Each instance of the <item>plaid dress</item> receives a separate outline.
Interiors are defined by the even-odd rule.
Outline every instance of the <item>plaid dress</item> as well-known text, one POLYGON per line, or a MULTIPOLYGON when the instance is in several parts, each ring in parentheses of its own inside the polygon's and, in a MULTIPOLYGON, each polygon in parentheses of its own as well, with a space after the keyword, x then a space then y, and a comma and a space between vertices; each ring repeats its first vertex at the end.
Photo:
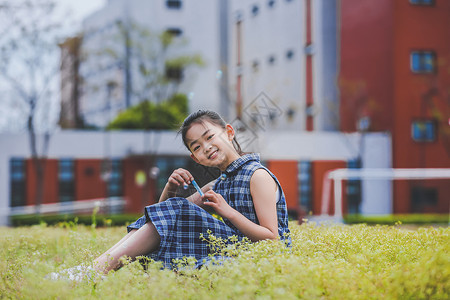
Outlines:
MULTIPOLYGON (((162 261, 166 268, 175 268, 174 260, 186 257, 193 257, 198 261, 197 266, 200 266, 210 253, 210 248, 207 242, 200 239, 200 234, 207 238, 209 233, 224 240, 234 235, 241 239, 245 236, 228 220, 224 218, 224 222, 220 221, 203 209, 184 198, 174 197, 145 208, 145 215, 127 227, 128 231, 142 227, 147 222, 152 222, 160 235, 161 241, 158 249, 146 256, 158 261, 162 261)), ((239 158, 229 165, 216 182, 213 189, 216 193, 221 194, 231 207, 237 210, 254 223, 259 224, 250 192, 250 178, 257 169, 264 168, 274 178, 281 192, 277 203, 278 231, 281 239, 290 244, 288 224, 288 218, 285 197, 280 184, 274 175, 260 163, 259 154, 248 154, 239 158)))

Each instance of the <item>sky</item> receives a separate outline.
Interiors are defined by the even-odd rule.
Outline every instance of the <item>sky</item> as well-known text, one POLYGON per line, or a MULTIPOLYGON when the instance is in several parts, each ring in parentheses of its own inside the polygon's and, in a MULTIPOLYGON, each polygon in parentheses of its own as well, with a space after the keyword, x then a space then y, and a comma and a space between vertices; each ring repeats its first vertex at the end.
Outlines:
POLYGON ((77 25, 73 30, 78 32, 81 28, 81 23, 83 19, 92 13, 104 6, 107 1, 107 0, 56 0, 63 12, 67 10, 71 12, 71 16, 77 25))
MULTIPOLYGON (((63 35, 69 37, 79 33, 81 29, 83 19, 104 6, 108 0, 56 0, 58 9, 54 19, 61 19, 66 20, 63 26, 63 35)), ((25 127, 24 109, 17 100, 6 97, 0 97, 0 132, 14 132, 23 131, 25 127)), ((57 121, 59 113, 59 99, 55 99, 47 110, 48 110, 49 118, 53 120, 49 123, 54 123, 57 121)), ((4 85, 0 82, 0 94, 3 95, 8 91, 8 87, 4 85)), ((54 86, 58 86, 58 82, 56 82, 54 86)))
POLYGON ((104 6, 107 1, 108 0, 57 0, 56 2, 61 6, 68 9, 72 10, 74 18, 80 20, 99 9, 104 6))

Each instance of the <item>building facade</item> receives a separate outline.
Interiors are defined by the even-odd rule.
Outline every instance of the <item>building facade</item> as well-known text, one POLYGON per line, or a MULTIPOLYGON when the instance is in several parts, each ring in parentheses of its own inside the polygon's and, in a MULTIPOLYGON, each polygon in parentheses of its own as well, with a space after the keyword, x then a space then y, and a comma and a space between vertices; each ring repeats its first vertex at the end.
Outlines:
MULTIPOLYGON (((173 170, 180 167, 188 169, 200 184, 205 184, 218 177, 220 173, 217 169, 205 168, 193 162, 176 133, 171 131, 133 131, 129 132, 73 131, 66 130, 54 134, 51 138, 48 156, 45 160, 44 182, 42 203, 64 203, 112 197, 121 197, 126 201, 123 212, 134 213, 142 212, 144 206, 157 202, 160 194, 173 170), (152 141, 152 155, 146 155, 148 141, 152 141)), ((252 142, 261 156, 263 164, 270 168, 280 180, 287 198, 289 212, 294 216, 310 214, 321 214, 322 207, 323 178, 326 172, 334 168, 355 167, 354 162, 361 157, 364 164, 377 168, 389 168, 391 164, 390 152, 391 142, 389 135, 376 133, 366 135, 362 137, 357 134, 327 133, 281 133, 273 131, 260 136, 252 142), (364 154, 358 151, 361 141, 366 145, 364 154)), ((27 134, 0 134, 0 144, 5 145, 0 153, 0 224, 6 225, 11 208, 34 205, 36 201, 37 180, 27 144, 27 134)), ((389 181, 370 181, 360 185, 349 182, 346 186, 345 193, 344 212, 351 212, 387 214, 392 212, 392 192, 389 181)), ((179 195, 184 196, 196 190, 181 191, 179 195)), ((333 213, 335 207, 330 207, 329 212, 333 213)))
POLYGON ((235 114, 254 130, 270 128, 280 130, 307 131, 334 131, 338 129, 339 123, 336 78, 337 74, 336 1, 308 0, 277 1, 273 0, 243 1, 231 1, 230 27, 230 49, 229 80, 231 88, 235 91, 235 114), (270 107, 271 121, 261 126, 255 116, 261 107, 258 101, 263 92, 270 107))
MULTIPOLYGON (((450 71, 450 2, 445 0, 358 1, 342 0, 340 4, 340 66, 339 81, 340 87, 341 129, 349 133, 356 130, 381 131, 392 132, 393 150, 393 168, 450 168, 450 106, 449 101, 450 71)), ((396 181, 394 188, 394 213, 430 212, 439 213, 449 211, 450 188, 447 180, 396 181)))

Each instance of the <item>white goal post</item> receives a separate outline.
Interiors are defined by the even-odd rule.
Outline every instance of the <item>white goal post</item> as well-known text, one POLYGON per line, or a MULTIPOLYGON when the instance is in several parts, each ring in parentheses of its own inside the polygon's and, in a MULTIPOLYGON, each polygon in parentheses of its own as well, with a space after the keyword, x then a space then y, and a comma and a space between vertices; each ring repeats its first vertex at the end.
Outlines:
POLYGON ((323 179, 321 210, 321 217, 327 217, 330 202, 331 182, 332 180, 334 184, 334 214, 333 219, 337 222, 343 222, 342 181, 345 180, 359 180, 364 179, 379 180, 388 179, 392 180, 409 179, 450 179, 450 168, 371 168, 353 169, 344 168, 327 171, 323 179))

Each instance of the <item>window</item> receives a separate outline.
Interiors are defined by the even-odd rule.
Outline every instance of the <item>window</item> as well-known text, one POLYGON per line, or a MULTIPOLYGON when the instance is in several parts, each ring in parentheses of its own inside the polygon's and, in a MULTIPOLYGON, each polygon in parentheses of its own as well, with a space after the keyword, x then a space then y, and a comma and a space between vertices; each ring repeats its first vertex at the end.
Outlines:
POLYGON ((169 34, 174 37, 181 36, 183 32, 180 28, 168 28, 166 31, 167 34, 169 34))
POLYGON ((293 59, 294 54, 293 50, 288 50, 286 53, 286 58, 289 60, 293 59))
POLYGON ((12 158, 10 161, 10 195, 11 207, 22 206, 26 205, 26 181, 25 160, 18 158, 12 158))
POLYGON ((252 16, 257 16, 259 12, 259 8, 258 5, 253 5, 251 10, 252 14, 252 16))
POLYGON ((181 81, 183 78, 183 68, 178 66, 176 66, 166 65, 166 78, 170 80, 181 81))
POLYGON ((275 4, 275 0, 269 0, 268 2, 268 6, 271 8, 273 8, 275 4))
POLYGON ((417 186, 413 186, 411 189, 411 203, 412 209, 414 213, 421 213, 428 212, 437 206, 438 202, 438 193, 436 188, 417 186))
MULTIPOLYGON (((347 183, 346 189, 347 191, 348 209, 348 213, 351 214, 355 214, 360 213, 361 193, 361 181, 358 179, 349 179, 347 183)), ((359 159, 355 159, 353 160, 349 160, 347 163, 347 168, 352 169, 357 169, 361 168, 361 160, 359 159)))
POLYGON ((182 1, 180 0, 167 0, 166 2, 166 6, 170 9, 181 9, 182 5, 182 1))
POLYGON ((58 166, 59 191, 59 198, 60 202, 65 202, 74 201, 74 161, 71 159, 63 159, 59 161, 58 166))
POLYGON ((413 51, 411 54, 410 63, 411 71, 415 73, 434 73, 436 70, 436 56, 434 52, 432 51, 413 51))
POLYGON ((259 62, 258 60, 254 60, 252 63, 252 68, 253 72, 258 72, 259 70, 259 62))
POLYGON ((286 112, 287 116, 289 121, 293 121, 296 113, 296 108, 291 106, 291 107, 288 108, 286 112))
POLYGON ((412 139, 417 142, 434 142, 436 139, 436 124, 437 123, 432 120, 417 120, 412 122, 411 131, 412 139))
POLYGON ((298 175, 300 200, 299 203, 301 208, 304 212, 309 213, 312 209, 312 179, 311 181, 312 176, 311 161, 300 161, 298 167, 299 171, 298 175))
POLYGON ((121 161, 117 159, 113 159, 112 161, 111 159, 111 172, 110 177, 108 183, 108 197, 116 197, 123 196, 122 177, 122 163, 121 161))
POLYGON ((409 2, 414 5, 423 5, 427 6, 434 5, 434 0, 410 0, 409 2))

